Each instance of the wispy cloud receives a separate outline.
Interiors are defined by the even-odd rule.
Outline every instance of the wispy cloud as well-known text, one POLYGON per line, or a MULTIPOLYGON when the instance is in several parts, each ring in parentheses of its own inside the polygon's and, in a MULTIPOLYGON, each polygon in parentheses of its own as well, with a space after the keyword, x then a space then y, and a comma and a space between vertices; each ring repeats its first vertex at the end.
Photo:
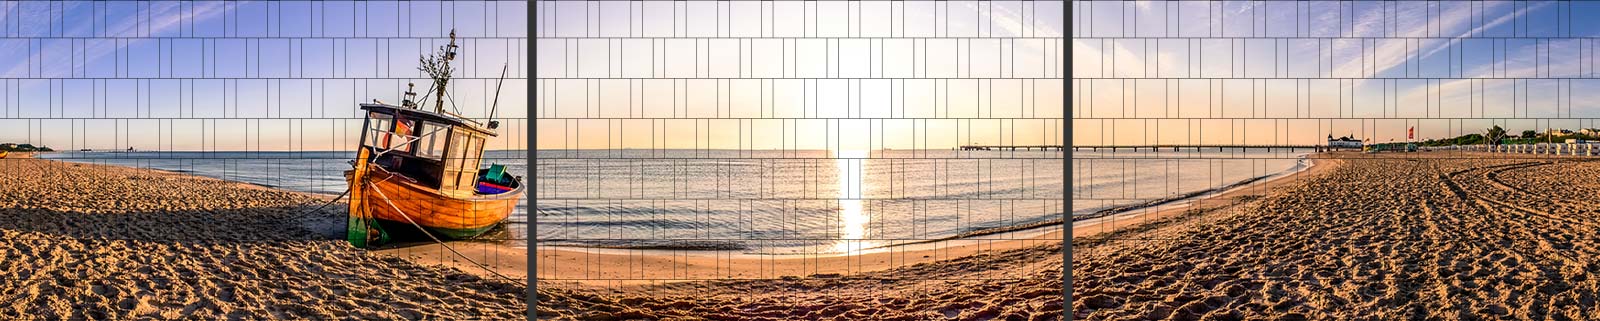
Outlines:
MULTIPOLYGON (((163 34, 182 27, 185 22, 209 19, 226 14, 235 7, 216 3, 205 3, 197 2, 193 5, 192 16, 182 17, 181 7, 167 8, 171 14, 153 16, 147 21, 144 16, 120 17, 105 20, 113 21, 111 25, 107 26, 102 30, 130 30, 136 28, 147 28, 150 35, 163 34)), ((19 76, 29 74, 30 62, 43 61, 48 58, 58 59, 75 57, 55 57, 42 48, 33 48, 27 60, 13 61, 11 67, 5 71, 5 75, 19 76)), ((59 17, 63 21, 78 22, 98 17, 74 17, 63 15, 11 15, 20 19, 17 24, 51 24, 60 22, 52 17, 59 17)), ((134 41, 117 41, 115 47, 110 50, 84 50, 83 62, 87 64, 104 59, 134 44, 134 41)), ((81 28, 93 28, 91 24, 77 23, 69 23, 75 28, 80 28, 73 33, 84 33, 81 28)), ((6 7, 8 14, 19 7, 14 3, 6 7)), ((31 46, 26 43, 18 45, 14 42, 11 46, 31 46)), ((179 3, 166 4, 176 7, 179 3)))

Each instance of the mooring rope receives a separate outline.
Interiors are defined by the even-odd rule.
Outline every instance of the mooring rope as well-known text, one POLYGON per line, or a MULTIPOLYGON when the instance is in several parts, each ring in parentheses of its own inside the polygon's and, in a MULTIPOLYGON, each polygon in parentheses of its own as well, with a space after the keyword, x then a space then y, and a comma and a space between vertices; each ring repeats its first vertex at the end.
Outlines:
POLYGON ((401 210, 378 188, 374 184, 368 183, 369 186, 380 195, 387 204, 421 232, 440 245, 456 255, 464 259, 478 267, 492 274, 509 281, 526 286, 524 281, 506 276, 492 269, 488 268, 486 264, 482 264, 463 254, 431 234, 401 210))
POLYGON ((342 199, 350 193, 350 189, 347 189, 335 198, 327 201, 322 205, 312 210, 303 212, 296 216, 290 217, 290 219, 300 219, 315 213, 318 213, 329 205, 331 205, 342 199))
MULTIPOLYGON (((348 188, 335 198, 325 202, 325 203, 317 208, 310 211, 302 212, 300 215, 289 218, 291 219, 298 219, 303 218, 312 214, 317 213, 328 206, 333 204, 347 196, 352 191, 348 188)), ((388 181, 387 180, 400 175, 395 175, 380 166, 374 166, 372 167, 381 170, 391 175, 378 182, 388 181)), ((405 178, 413 182, 415 181, 408 178, 405 178)), ((401 176, 402 178, 406 177, 401 176)))

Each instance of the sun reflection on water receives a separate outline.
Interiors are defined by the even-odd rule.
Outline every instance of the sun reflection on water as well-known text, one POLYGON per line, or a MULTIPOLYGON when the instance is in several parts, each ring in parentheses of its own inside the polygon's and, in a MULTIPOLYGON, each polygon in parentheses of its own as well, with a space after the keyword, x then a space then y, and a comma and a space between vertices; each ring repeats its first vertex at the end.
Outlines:
POLYGON ((837 252, 858 252, 865 248, 871 247, 871 241, 861 240, 868 237, 868 229, 870 218, 863 210, 863 203, 861 199, 867 186, 863 183, 863 160, 869 155, 867 151, 853 150, 835 151, 835 161, 838 192, 840 239, 836 241, 833 249, 837 252))

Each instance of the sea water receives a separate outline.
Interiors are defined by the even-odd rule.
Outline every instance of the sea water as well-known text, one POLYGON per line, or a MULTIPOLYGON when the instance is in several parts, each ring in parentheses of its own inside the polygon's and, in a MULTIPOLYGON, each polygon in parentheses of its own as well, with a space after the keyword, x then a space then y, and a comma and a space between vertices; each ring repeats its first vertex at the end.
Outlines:
POLYGON ((638 249, 715 250, 754 254, 840 253, 904 243, 953 237, 990 230, 1062 219, 1064 211, 1064 151, 965 151, 943 150, 806 151, 675 150, 539 150, 538 161, 536 237, 538 244, 638 249))

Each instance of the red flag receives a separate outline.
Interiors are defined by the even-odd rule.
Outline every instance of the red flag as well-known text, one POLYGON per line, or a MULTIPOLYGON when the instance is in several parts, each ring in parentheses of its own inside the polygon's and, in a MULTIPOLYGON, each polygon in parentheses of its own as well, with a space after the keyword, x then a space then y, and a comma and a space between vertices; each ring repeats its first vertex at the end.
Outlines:
POLYGON ((1409 129, 1408 127, 1408 139, 1414 139, 1414 127, 1410 127, 1409 129))

